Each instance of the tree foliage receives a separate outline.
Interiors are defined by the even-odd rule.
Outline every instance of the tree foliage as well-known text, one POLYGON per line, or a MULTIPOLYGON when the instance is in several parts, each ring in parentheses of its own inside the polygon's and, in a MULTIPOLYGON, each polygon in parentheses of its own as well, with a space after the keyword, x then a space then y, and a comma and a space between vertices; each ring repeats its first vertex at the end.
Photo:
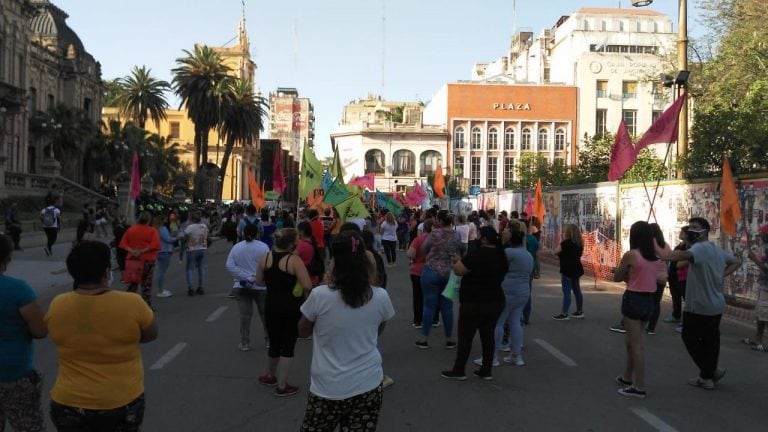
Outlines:
POLYGON ((169 106, 164 93, 171 90, 170 84, 164 80, 159 80, 151 75, 151 69, 135 66, 130 75, 116 80, 117 86, 117 93, 114 101, 120 109, 121 114, 133 121, 141 128, 145 128, 147 119, 152 121, 158 129, 160 121, 167 118, 166 111, 169 106))

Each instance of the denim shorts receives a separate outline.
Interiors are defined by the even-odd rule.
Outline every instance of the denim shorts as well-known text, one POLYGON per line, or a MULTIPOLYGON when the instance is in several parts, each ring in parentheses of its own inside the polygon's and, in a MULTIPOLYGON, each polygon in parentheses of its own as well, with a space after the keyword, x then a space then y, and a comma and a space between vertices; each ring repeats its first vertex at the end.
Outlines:
POLYGON ((653 293, 647 293, 631 291, 625 291, 622 298, 621 311, 622 315, 630 319, 643 321, 644 322, 648 321, 653 310, 653 293))

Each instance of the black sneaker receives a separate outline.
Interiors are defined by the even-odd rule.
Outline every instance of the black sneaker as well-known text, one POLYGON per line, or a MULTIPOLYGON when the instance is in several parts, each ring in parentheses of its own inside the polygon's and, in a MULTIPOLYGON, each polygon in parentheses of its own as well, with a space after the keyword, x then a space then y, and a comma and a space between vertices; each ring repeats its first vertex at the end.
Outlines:
POLYGON ((639 398, 645 398, 646 396, 646 391, 642 391, 637 389, 633 386, 629 386, 618 390, 618 393, 623 396, 639 398))
POLYGON ((614 332, 621 333, 626 333, 626 330, 621 322, 619 324, 609 327, 609 330, 614 332))
POLYGON ((452 349, 456 348, 457 344, 456 342, 450 341, 446 341, 445 345, 445 349, 452 349))
POLYGON ((579 319, 583 319, 584 317, 584 313, 581 311, 577 311, 575 312, 570 314, 570 317, 579 319))
POLYGON ((195 290, 196 295, 204 295, 205 293, 202 287, 198 287, 196 291, 195 290))
POLYGON ((715 372, 713 377, 713 381, 716 385, 725 375, 727 370, 718 368, 715 372))
POLYGON ((449 370, 441 372, 441 377, 454 380, 463 381, 467 379, 466 375, 457 373, 452 370, 449 370))
POLYGON ((565 320, 570 320, 569 315, 563 313, 553 316, 553 319, 556 320, 560 321, 565 320))
POLYGON ((188 296, 193 297, 195 294, 194 290, 192 288, 188 288, 187 292, 188 296))
POLYGON ((631 381, 626 380, 620 375, 615 378, 615 380, 616 382, 624 387, 628 387, 632 386, 633 382, 631 381))
POLYGON ((429 347, 429 345, 427 341, 417 341, 413 344, 417 347, 421 349, 428 349, 429 347))
POLYGON ((479 370, 476 370, 472 373, 477 377, 484 380, 489 381, 493 379, 492 375, 490 372, 486 373, 484 373, 479 370))

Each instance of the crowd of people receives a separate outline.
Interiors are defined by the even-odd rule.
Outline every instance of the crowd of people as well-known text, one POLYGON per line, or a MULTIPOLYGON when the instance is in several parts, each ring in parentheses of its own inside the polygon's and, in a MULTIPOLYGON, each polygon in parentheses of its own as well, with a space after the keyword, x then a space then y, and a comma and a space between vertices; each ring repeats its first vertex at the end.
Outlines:
MULTIPOLYGON (((357 425, 360 430, 376 430, 384 389, 395 382, 385 374, 378 339, 394 312, 387 290, 387 269, 397 264, 398 251, 405 251, 413 290, 411 325, 420 331, 414 346, 427 350, 436 344, 430 333, 442 324, 444 338, 439 345, 456 351, 454 364, 440 373, 443 378, 464 381, 475 334, 479 334, 482 356, 473 360, 475 377, 492 381, 494 368, 503 362, 523 367, 523 330, 531 315, 531 293, 539 274, 540 221, 525 214, 489 211, 458 215, 437 208, 406 210, 397 216, 383 209, 368 219, 342 221, 333 209, 292 211, 279 209, 257 211, 256 207, 235 205, 223 210, 216 226, 205 209, 193 209, 183 215, 169 208, 156 214, 143 210, 132 227, 119 218, 113 224, 115 248, 127 293, 113 289, 110 247, 95 237, 80 236, 67 257, 67 268, 74 281, 73 291, 56 297, 46 313, 35 299, 34 291, 22 281, 2 275, 15 247, 10 237, 0 236, 0 312, 15 336, 0 343, 2 353, 0 412, 19 430, 40 430, 40 379, 32 366, 31 339, 50 336, 58 350, 60 370, 52 394, 50 416, 59 430, 73 430, 84 425, 107 424, 114 430, 138 430, 144 411, 143 376, 138 345, 158 337, 151 297, 169 297, 174 294, 163 279, 177 249, 186 260, 185 283, 188 296, 205 295, 207 254, 213 232, 234 243, 224 264, 233 281, 230 297, 236 299, 240 317, 238 350, 253 350, 251 331, 254 308, 262 325, 267 358, 265 373, 257 378, 278 397, 295 396, 301 389, 289 383, 297 338, 313 338, 311 381, 302 431, 331 430, 357 425), (89 338, 76 336, 83 324, 94 330, 89 338), (454 329, 454 306, 459 320, 454 329)), ((656 226, 640 221, 631 226, 628 250, 615 271, 615 281, 627 282, 620 310, 627 355, 624 371, 615 378, 622 396, 646 397, 644 336, 653 333, 660 314, 661 293, 668 282, 673 295, 673 313, 663 321, 680 323, 683 342, 700 373, 689 381, 690 385, 713 390, 726 371, 718 367, 720 321, 725 303, 722 291, 723 278, 739 268, 740 261, 708 240, 709 224, 703 218, 692 218, 681 232, 681 243, 672 249, 656 226)), ((568 224, 556 250, 563 296, 561 309, 552 318, 559 321, 586 318, 581 288, 583 243, 579 227, 568 224)), ((761 294, 757 335, 744 341, 761 350, 768 300, 761 294)), ((766 279, 766 253, 750 253, 766 279)))

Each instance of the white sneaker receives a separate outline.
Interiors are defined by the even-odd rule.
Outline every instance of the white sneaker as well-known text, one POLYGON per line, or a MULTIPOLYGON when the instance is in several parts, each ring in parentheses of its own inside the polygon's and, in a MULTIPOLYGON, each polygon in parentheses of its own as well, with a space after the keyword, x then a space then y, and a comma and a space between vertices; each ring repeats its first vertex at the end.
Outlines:
POLYGON ((508 344, 502 344, 500 348, 500 351, 505 352, 510 352, 511 350, 510 345, 508 344))
POLYGON ((239 349, 244 352, 250 351, 251 349, 249 344, 241 342, 241 343, 238 344, 238 349, 239 349))
POLYGON ((156 295, 156 297, 161 298, 167 298, 173 296, 173 293, 170 291, 166 289, 164 289, 156 295))
POLYGON ((517 366, 524 366, 525 362, 522 356, 522 354, 518 355, 510 354, 510 355, 503 358, 504 363, 509 363, 513 364, 517 366))
MULTIPOLYGON (((500 366, 500 363, 497 357, 494 356, 493 362, 491 366, 496 367, 500 366)), ((475 365, 482 366, 482 357, 480 358, 475 358, 473 362, 475 365)))

